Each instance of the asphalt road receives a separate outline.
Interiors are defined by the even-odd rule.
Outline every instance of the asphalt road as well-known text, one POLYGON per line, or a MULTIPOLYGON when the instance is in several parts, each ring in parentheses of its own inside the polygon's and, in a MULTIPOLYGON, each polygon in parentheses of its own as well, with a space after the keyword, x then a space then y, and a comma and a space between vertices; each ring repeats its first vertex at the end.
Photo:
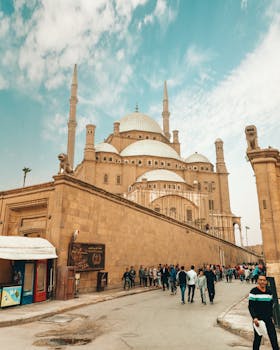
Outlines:
POLYGON ((32 323, 10 327, 0 328, 1 348, 8 350, 53 349, 86 350, 90 349, 107 350, 158 350, 172 349, 177 350, 189 349, 202 350, 244 350, 253 348, 251 342, 232 334, 216 325, 216 318, 225 310, 243 297, 249 292, 251 285, 243 284, 239 281, 234 281, 231 285, 220 281, 216 286, 216 297, 213 305, 202 305, 197 290, 194 304, 181 305, 180 300, 180 291, 175 295, 170 295, 169 291, 156 290, 151 292, 129 296, 92 305, 32 323))

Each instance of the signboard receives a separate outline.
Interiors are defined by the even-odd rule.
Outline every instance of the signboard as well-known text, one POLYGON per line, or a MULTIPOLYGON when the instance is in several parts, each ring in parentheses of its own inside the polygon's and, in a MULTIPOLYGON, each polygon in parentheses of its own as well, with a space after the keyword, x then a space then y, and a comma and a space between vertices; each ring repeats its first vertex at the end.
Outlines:
POLYGON ((21 298, 22 286, 11 286, 9 287, 3 287, 2 290, 1 303, 1 307, 6 307, 20 304, 21 298))
POLYGON ((100 270, 104 269, 105 265, 105 244, 76 243, 72 243, 69 247, 69 258, 68 265, 75 266, 77 271, 81 271, 100 270))

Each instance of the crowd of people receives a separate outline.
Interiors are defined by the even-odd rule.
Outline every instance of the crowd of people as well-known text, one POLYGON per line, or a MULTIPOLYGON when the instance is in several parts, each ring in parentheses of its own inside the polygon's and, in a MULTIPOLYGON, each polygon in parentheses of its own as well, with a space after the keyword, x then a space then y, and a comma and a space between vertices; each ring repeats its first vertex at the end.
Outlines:
POLYGON ((160 264, 156 267, 145 267, 141 265, 137 273, 133 266, 127 268, 123 275, 124 285, 124 289, 128 284, 129 288, 136 286, 136 277, 140 286, 147 287, 161 288, 163 291, 170 290, 171 295, 175 295, 179 286, 181 293, 181 303, 185 305, 185 293, 187 289, 187 299, 188 303, 194 303, 195 288, 199 290, 202 304, 206 305, 206 291, 208 293, 210 304, 213 304, 215 296, 215 283, 223 280, 227 283, 231 283, 233 279, 240 280, 243 284, 245 280, 248 283, 255 284, 255 287, 251 289, 249 296, 249 311, 253 320, 254 332, 253 350, 259 350, 263 333, 267 334, 270 340, 271 344, 273 350, 279 350, 273 317, 273 310, 274 304, 271 290, 267 287, 266 270, 264 264, 249 264, 243 263, 235 266, 205 265, 199 268, 195 272, 195 266, 191 265, 189 270, 185 270, 185 267, 178 264, 174 265, 160 264))
POLYGON ((202 266, 196 270, 194 265, 191 265, 189 269, 185 270, 185 266, 181 266, 178 264, 160 264, 157 266, 144 267, 142 264, 137 272, 133 266, 127 268, 122 277, 124 289, 135 287, 136 284, 144 288, 148 287, 161 288, 163 291, 170 290, 171 295, 177 294, 177 287, 180 287, 181 293, 181 301, 183 305, 185 302, 185 291, 188 290, 188 302, 192 303, 194 300, 195 289, 197 288, 200 293, 202 303, 206 305, 206 292, 208 292, 209 300, 212 305, 215 295, 215 283, 224 280, 229 283, 234 279, 239 279, 241 282, 256 283, 259 275, 265 275, 265 268, 263 264, 247 264, 245 263, 234 266, 225 266, 210 264, 202 266))

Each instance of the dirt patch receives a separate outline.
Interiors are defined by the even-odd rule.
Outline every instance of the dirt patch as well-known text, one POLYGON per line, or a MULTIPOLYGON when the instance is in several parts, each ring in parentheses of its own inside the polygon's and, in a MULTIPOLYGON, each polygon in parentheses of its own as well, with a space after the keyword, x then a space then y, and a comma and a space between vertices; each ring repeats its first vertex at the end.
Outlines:
POLYGON ((76 317, 71 317, 72 315, 64 315, 66 322, 61 322, 61 319, 58 323, 56 319, 52 320, 55 328, 51 328, 43 332, 36 334, 36 337, 43 338, 35 341, 32 345, 39 346, 46 346, 57 349, 69 345, 83 345, 87 344, 95 339, 99 336, 104 333, 104 327, 100 324, 95 321, 81 315, 74 315, 76 317))
POLYGON ((54 347, 57 349, 61 348, 57 346, 76 345, 85 345, 91 342, 92 340, 93 339, 83 338, 47 338, 45 339, 41 339, 33 343, 33 345, 40 346, 47 346, 54 347))

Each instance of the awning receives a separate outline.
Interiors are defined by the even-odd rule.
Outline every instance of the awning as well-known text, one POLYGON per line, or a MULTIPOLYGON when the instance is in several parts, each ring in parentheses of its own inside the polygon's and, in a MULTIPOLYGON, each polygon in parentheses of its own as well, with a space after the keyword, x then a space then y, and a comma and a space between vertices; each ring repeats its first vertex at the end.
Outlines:
POLYGON ((41 238, 26 237, 16 236, 0 236, 0 259, 17 260, 35 260, 50 259, 57 258, 55 248, 50 242, 45 239, 41 238))

